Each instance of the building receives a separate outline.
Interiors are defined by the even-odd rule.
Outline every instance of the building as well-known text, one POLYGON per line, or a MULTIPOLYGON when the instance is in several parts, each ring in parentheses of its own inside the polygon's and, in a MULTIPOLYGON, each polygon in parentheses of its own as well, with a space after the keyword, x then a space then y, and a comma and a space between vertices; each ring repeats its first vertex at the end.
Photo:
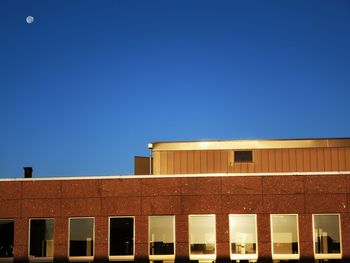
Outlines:
POLYGON ((342 139, 267 140, 245 141, 169 142, 154 143, 149 145, 152 154, 150 170, 149 158, 135 158, 135 173, 144 175, 87 177, 0 179, 0 261, 31 262, 104 261, 167 262, 214 262, 350 262, 350 138, 342 139))

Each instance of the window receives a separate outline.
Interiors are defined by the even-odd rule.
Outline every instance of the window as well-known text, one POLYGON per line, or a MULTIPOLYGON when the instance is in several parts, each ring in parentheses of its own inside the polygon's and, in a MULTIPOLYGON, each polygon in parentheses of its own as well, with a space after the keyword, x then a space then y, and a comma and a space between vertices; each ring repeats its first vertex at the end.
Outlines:
POLYGON ((341 259, 341 245, 340 218, 339 214, 314 214, 313 217, 313 227, 314 249, 315 259, 341 259))
POLYGON ((272 252, 272 256, 274 260, 288 260, 299 259, 299 246, 298 223, 298 215, 288 214, 283 214, 279 215, 271 215, 271 224, 272 252))
POLYGON ((216 232, 215 215, 189 215, 189 234, 190 256, 190 260, 215 260, 216 256, 216 232))
POLYGON ((109 259, 112 260, 134 260, 134 217, 110 217, 109 220, 109 245, 108 243, 109 259))
POLYGON ((230 248, 231 260, 257 260, 258 256, 257 247, 257 228, 256 215, 246 214, 235 215, 231 214, 229 217, 230 241, 230 248))
POLYGON ((29 259, 36 258, 49 258, 53 259, 54 253, 54 219, 30 219, 29 224, 29 259))
POLYGON ((239 163, 246 163, 253 162, 253 156, 252 151, 234 151, 234 162, 239 163))
POLYGON ((1 218, 0 223, 0 259, 3 258, 9 258, 13 257, 14 237, 14 221, 12 220, 7 220, 9 219, 3 220, 1 218))
POLYGON ((94 250, 94 246, 93 242, 94 238, 94 218, 69 218, 69 241, 68 254, 70 260, 79 261, 88 261, 93 260, 94 250))
POLYGON ((151 261, 158 260, 175 260, 175 216, 149 216, 149 257, 151 261))

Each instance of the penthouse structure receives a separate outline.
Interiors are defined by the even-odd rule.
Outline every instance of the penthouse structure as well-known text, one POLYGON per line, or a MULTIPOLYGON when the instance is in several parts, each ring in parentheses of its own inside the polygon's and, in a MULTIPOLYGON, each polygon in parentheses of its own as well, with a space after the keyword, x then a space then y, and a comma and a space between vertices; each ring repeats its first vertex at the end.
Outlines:
POLYGON ((135 157, 135 175, 123 176, 32 178, 30 169, 26 169, 26 178, 0 179, 0 262, 105 262, 109 261, 136 262, 313 262, 350 262, 350 138, 339 139, 199 141, 191 142, 160 142, 149 144, 151 157, 135 157))

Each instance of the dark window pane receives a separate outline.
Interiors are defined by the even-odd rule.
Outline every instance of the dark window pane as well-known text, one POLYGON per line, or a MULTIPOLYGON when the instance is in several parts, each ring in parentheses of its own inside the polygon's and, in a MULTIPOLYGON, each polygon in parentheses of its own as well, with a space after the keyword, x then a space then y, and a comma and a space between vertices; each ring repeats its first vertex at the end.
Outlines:
POLYGON ((118 256, 133 255, 134 237, 134 218, 110 218, 110 256, 118 256))
POLYGON ((253 160, 253 156, 252 151, 234 151, 234 162, 241 162, 239 163, 252 162, 253 160))
POLYGON ((53 257, 54 243, 53 237, 54 235, 54 223, 53 219, 31 219, 30 222, 30 257, 53 257))
POLYGON ((13 257, 14 233, 14 221, 12 220, 0 220, 0 257, 13 257))
POLYGON ((74 219, 70 219, 70 251, 69 256, 93 256, 93 236, 94 218, 76 218, 74 219))
POLYGON ((335 253, 338 254, 340 253, 340 238, 339 219, 339 215, 330 215, 324 214, 326 215, 314 215, 314 221, 315 249, 316 253, 327 254, 335 253))

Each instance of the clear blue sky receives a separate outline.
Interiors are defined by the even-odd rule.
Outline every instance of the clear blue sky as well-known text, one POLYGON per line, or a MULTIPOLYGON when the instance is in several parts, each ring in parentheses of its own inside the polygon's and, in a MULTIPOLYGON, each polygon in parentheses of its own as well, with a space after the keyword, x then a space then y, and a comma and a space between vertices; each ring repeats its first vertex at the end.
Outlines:
POLYGON ((133 155, 148 155, 147 142, 170 140, 299 138, 312 137, 350 137, 350 1, 292 0, 260 1, 149 0, 131 1, 118 0, 108 1, 67 0, 33 1, 1 0, 0 8, 0 177, 22 177, 22 166, 34 166, 34 176, 133 174, 133 155), (25 23, 29 14, 36 20, 31 24, 25 23))

